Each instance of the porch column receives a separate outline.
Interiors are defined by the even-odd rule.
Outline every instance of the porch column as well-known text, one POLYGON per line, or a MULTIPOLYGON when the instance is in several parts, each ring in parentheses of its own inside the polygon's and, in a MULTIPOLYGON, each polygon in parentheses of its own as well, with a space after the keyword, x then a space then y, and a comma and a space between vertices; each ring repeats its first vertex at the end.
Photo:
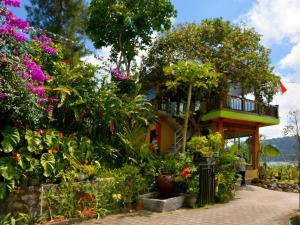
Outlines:
POLYGON ((259 131, 259 127, 258 124, 255 128, 255 129, 253 137, 253 150, 252 159, 253 169, 258 169, 259 163, 259 151, 260 145, 259 141, 260 143, 259 131))
POLYGON ((224 147, 224 132, 223 123, 223 119, 220 119, 216 121, 216 127, 215 131, 220 133, 222 136, 222 144, 224 147))

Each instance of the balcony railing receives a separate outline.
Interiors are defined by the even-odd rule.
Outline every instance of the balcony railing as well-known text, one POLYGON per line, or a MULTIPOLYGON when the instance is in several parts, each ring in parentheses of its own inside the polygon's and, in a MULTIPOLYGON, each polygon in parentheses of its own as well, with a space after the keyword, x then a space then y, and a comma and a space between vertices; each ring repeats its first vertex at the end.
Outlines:
POLYGON ((278 105, 273 106, 273 105, 266 104, 259 102, 247 99, 234 96, 227 96, 227 98, 223 100, 220 100, 220 98, 214 97, 209 98, 207 102, 207 112, 214 110, 223 109, 231 109, 229 110, 244 112, 251 113, 273 117, 278 118, 278 105))

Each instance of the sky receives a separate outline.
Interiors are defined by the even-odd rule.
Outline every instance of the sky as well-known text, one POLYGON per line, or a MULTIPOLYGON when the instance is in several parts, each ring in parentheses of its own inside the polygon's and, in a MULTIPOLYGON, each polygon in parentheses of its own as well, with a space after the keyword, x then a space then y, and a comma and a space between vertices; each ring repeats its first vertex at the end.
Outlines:
MULTIPOLYGON (((261 134, 265 135, 269 138, 273 138, 282 136, 282 131, 287 122, 287 115, 289 111, 300 108, 300 19, 300 0, 171 0, 178 13, 177 18, 174 18, 174 23, 200 22, 206 18, 210 18, 221 17, 234 23, 238 23, 243 22, 249 27, 253 28, 262 35, 262 43, 268 48, 272 50, 270 57, 276 74, 280 76, 283 83, 287 89, 286 93, 276 95, 272 103, 278 105, 281 124, 260 129, 261 134)), ((22 18, 26 18, 26 11, 22 8, 14 10, 16 15, 22 18)), ((29 4, 29 0, 21 0, 22 6, 29 4)), ((102 49, 102 54, 107 55, 110 49, 102 49)))

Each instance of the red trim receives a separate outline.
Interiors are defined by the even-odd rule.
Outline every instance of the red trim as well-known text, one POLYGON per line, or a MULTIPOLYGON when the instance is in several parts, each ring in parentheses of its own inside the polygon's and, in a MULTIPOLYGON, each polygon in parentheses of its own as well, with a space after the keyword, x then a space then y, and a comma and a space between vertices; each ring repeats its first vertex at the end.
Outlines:
POLYGON ((157 138, 158 147, 161 148, 161 124, 157 124, 156 126, 156 130, 157 138))

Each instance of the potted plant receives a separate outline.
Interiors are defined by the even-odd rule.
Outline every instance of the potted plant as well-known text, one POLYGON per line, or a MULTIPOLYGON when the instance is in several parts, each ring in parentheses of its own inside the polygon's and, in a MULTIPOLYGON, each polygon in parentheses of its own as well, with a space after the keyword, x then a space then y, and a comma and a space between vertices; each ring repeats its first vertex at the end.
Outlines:
POLYGON ((176 169, 175 168, 176 164, 176 160, 173 156, 172 158, 166 157, 161 157, 157 162, 157 170, 159 175, 156 178, 156 186, 158 190, 159 193, 164 196, 170 196, 174 191, 176 187, 175 176, 176 169))
POLYGON ((192 176, 188 181, 187 187, 188 186, 185 197, 185 201, 184 203, 186 207, 194 208, 197 202, 199 191, 199 174, 192 176))
POLYGON ((190 152, 194 154, 194 161, 197 162, 205 162, 210 163, 213 156, 218 156, 218 152, 221 147, 222 143, 222 138, 221 134, 217 133, 213 133, 215 134, 210 134, 206 137, 207 136, 195 136, 189 141, 187 145, 190 152))
POLYGON ((187 144, 189 150, 194 156, 194 160, 195 162, 199 162, 206 158, 208 158, 213 156, 213 151, 211 147, 209 145, 209 140, 204 136, 195 136, 191 138, 191 139, 187 144))

